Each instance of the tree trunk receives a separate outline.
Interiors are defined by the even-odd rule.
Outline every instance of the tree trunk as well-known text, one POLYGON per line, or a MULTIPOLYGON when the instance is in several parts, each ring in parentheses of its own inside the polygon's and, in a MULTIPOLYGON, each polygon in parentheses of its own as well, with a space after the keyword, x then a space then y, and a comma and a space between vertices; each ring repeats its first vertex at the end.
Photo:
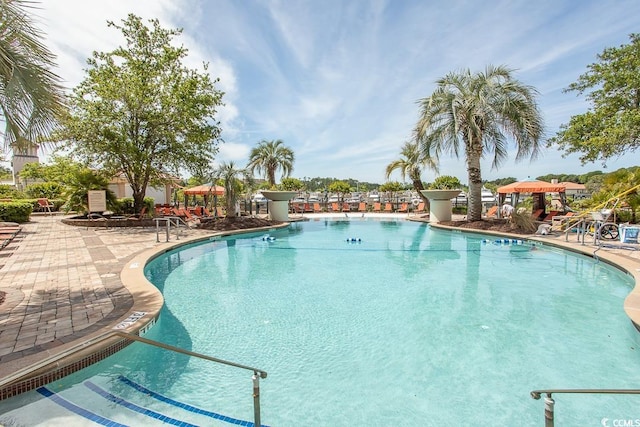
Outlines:
POLYGON ((467 221, 478 221, 482 219, 482 202, 481 198, 482 184, 480 161, 482 153, 482 144, 481 143, 472 143, 468 145, 466 156, 469 185, 468 204, 467 221))
POLYGON ((412 181, 414 189, 418 192, 419 197, 425 202, 426 210, 427 212, 430 211, 430 202, 428 198, 427 197, 423 195, 421 191, 425 189, 423 184, 421 180, 419 178, 417 179, 413 178, 412 181))
POLYGON ((144 205, 144 201, 145 193, 144 191, 137 190, 137 192, 134 188, 132 196, 134 200, 134 214, 138 214, 142 209, 144 205))

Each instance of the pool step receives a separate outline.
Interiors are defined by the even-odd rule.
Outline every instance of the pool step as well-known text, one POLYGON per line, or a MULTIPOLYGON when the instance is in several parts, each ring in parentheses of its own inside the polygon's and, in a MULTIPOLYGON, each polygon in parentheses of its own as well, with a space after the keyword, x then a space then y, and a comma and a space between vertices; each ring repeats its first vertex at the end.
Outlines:
POLYGON ((28 399, 29 403, 0 416, 0 425, 41 425, 44 420, 67 427, 84 426, 89 420, 98 425, 105 425, 117 427, 143 425, 147 426, 174 425, 187 427, 200 425, 215 426, 237 425, 242 426, 255 426, 252 422, 226 416, 177 401, 148 389, 129 379, 122 376, 115 378, 95 377, 69 388, 56 392, 47 387, 41 387, 28 399))

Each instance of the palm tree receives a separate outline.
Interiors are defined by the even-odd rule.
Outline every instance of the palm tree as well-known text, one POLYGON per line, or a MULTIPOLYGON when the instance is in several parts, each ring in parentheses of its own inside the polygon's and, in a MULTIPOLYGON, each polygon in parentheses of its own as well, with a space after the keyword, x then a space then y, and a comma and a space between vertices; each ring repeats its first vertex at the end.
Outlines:
POLYGON ((245 169, 236 169, 234 161, 227 162, 229 163, 224 162, 218 167, 215 173, 215 176, 223 180, 223 184, 225 189, 226 211, 226 217, 236 217, 236 205, 238 201, 238 197, 242 188, 242 183, 239 176, 247 174, 245 169))
POLYGON ((534 88, 523 84, 513 78, 511 70, 503 66, 488 66, 484 72, 473 74, 468 70, 461 72, 448 74, 437 82, 437 88, 430 97, 420 100, 421 114, 415 130, 416 137, 424 154, 439 158, 442 152, 449 152, 458 157, 460 152, 464 150, 469 182, 469 202, 468 221, 481 220, 482 208, 481 199, 482 181, 480 161, 485 154, 493 153, 492 167, 497 168, 507 157, 508 137, 514 138, 517 148, 516 161, 528 156, 532 159, 538 156, 543 129, 542 118, 535 99, 537 92, 534 88))
POLYGON ((420 197, 424 200, 428 207, 429 201, 420 191, 425 189, 421 179, 421 171, 426 167, 438 172, 438 167, 437 160, 429 156, 424 156, 420 150, 417 142, 414 141, 410 142, 405 142, 401 150, 401 158, 393 161, 387 165, 385 172, 385 178, 387 181, 395 170, 399 170, 404 181, 407 176, 412 182, 413 188, 417 191, 420 197))
POLYGON ((251 150, 249 161, 247 168, 252 173, 256 170, 260 173, 264 173, 268 182, 271 187, 275 187, 275 173, 278 168, 282 169, 283 173, 283 177, 289 176, 293 169, 294 155, 293 151, 289 148, 285 146, 282 140, 273 140, 269 141, 263 140, 251 150))
POLYGON ((43 33, 32 25, 32 20, 24 10, 33 2, 24 0, 0 0, 0 110, 7 126, 4 133, 5 145, 23 151, 36 144, 43 142, 55 126, 66 109, 63 88, 59 77, 50 70, 55 66, 54 57, 41 41, 43 33))

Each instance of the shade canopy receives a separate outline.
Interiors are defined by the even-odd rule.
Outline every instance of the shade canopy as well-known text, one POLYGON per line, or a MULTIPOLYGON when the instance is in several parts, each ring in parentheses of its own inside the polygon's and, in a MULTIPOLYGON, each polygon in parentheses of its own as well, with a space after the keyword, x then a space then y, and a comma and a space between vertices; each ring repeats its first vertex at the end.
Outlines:
POLYGON ((193 187, 184 190, 184 195, 224 195, 225 192, 224 187, 208 184, 205 184, 193 187))
POLYGON ((520 193, 531 193, 533 198, 533 205, 532 212, 539 210, 546 214, 546 204, 545 193, 559 193, 560 200, 563 210, 566 205, 566 188, 564 184, 553 183, 537 180, 528 179, 523 181, 512 183, 497 189, 499 202, 501 208, 498 212, 502 212, 502 206, 504 205, 507 194, 511 194, 511 203, 514 207, 518 204, 520 193))
POLYGON ((526 181, 515 182, 499 188, 496 190, 499 194, 522 193, 553 193, 551 192, 563 193, 567 190, 564 184, 553 183, 537 180, 524 180, 526 181))

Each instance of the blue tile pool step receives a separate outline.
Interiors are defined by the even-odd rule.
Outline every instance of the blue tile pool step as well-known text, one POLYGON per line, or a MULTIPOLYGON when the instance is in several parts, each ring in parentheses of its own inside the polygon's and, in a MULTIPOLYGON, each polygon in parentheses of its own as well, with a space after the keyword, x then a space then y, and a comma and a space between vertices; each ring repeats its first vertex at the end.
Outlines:
POLYGON ((56 393, 46 387, 39 388, 37 392, 52 402, 79 417, 92 421, 97 424, 117 427, 129 425, 173 425, 187 427, 201 425, 212 425, 212 420, 216 420, 216 425, 254 426, 253 422, 230 417, 180 402, 153 391, 127 378, 120 376, 115 386, 105 385, 100 385, 93 381, 89 380, 72 388, 56 393), (127 385, 126 389, 138 392, 133 394, 123 392, 123 388, 117 385, 127 385), (114 390, 127 395, 127 400, 115 394, 114 390), (138 396, 142 400, 134 403, 138 396))

